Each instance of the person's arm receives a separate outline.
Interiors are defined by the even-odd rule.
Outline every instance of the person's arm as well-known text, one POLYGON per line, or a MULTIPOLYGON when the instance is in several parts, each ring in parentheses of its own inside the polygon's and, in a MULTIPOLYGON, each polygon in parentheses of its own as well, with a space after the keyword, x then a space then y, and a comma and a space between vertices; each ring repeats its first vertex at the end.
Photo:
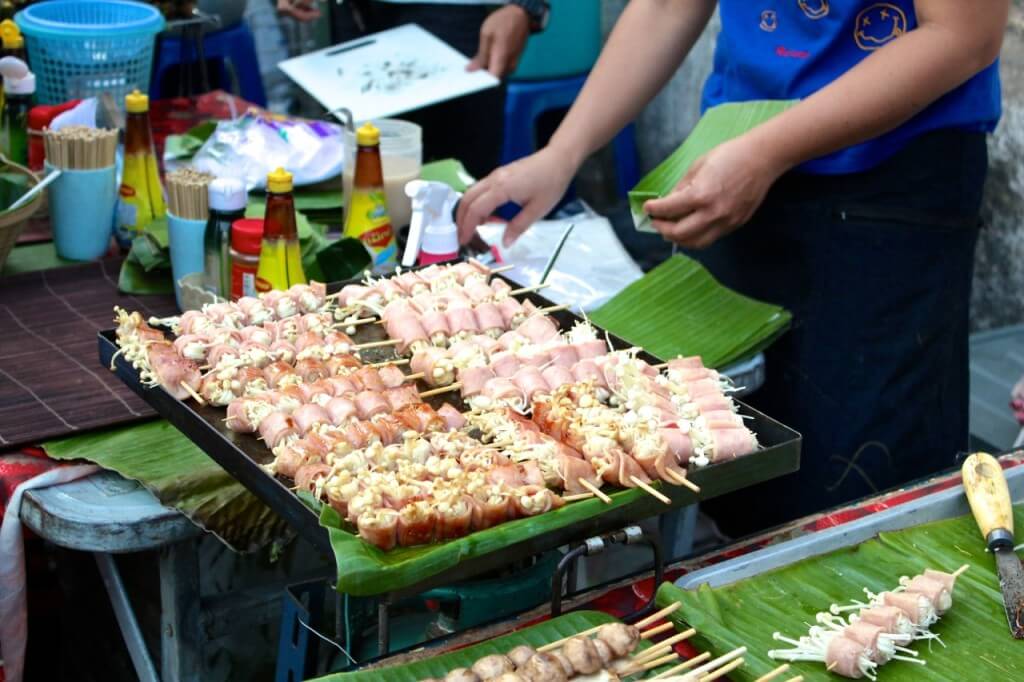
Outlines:
POLYGON ((758 207, 772 183, 785 172, 801 163, 867 140, 894 129, 992 63, 998 56, 1007 20, 1009 0, 989 0, 983 6, 958 0, 915 0, 918 27, 883 46, 827 86, 780 115, 712 151, 694 164, 672 195, 644 204, 655 228, 670 240, 685 246, 701 248, 746 222, 758 207))
POLYGON ((715 7, 715 0, 632 0, 622 13, 584 87, 548 145, 539 152, 499 169, 469 189, 460 203, 457 217, 462 242, 468 241, 477 227, 499 206, 511 200, 523 208, 506 228, 506 243, 510 242, 553 207, 585 158, 605 144, 649 102, 674 73, 703 30, 715 7))

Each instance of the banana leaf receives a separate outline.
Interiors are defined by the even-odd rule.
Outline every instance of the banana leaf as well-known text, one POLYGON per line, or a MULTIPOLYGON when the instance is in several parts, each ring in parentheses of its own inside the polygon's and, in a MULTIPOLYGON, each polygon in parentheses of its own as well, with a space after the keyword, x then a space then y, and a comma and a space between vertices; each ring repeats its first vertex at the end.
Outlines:
POLYGON ((153 493, 163 505, 175 507, 199 526, 215 534, 236 551, 253 551, 291 532, 284 520, 254 496, 168 422, 158 420, 138 425, 116 428, 48 442, 43 446, 49 456, 59 460, 85 459, 137 481, 153 493))
POLYGON ((753 355, 767 347, 787 329, 791 321, 791 314, 783 308, 746 297, 721 285, 699 262, 682 255, 676 255, 627 287, 591 315, 593 322, 662 359, 683 355, 701 355, 706 366, 720 368, 753 355))
MULTIPOLYGON (((403 665, 371 670, 335 674, 317 678, 312 682, 415 682, 429 678, 442 678, 451 670, 461 667, 469 667, 482 657, 493 654, 506 653, 517 646, 525 644, 535 648, 586 630, 592 627, 617 620, 610 615, 595 611, 578 611, 539 623, 533 626, 465 648, 403 665)), ((652 678, 659 671, 670 667, 667 665, 645 675, 652 678)), ((651 644, 642 640, 637 651, 646 649, 651 644)))
MULTIPOLYGON (((972 567, 956 581, 953 607, 932 629, 946 645, 919 643, 911 645, 927 663, 923 666, 894 660, 879 669, 879 679, 888 682, 926 679, 941 682, 965 682, 969 680, 1024 680, 1024 646, 1010 637, 993 557, 987 552, 973 517, 965 516, 880 535, 875 539, 722 587, 684 591, 666 582, 656 594, 659 607, 677 601, 684 605, 672 617, 697 629, 694 645, 719 655, 740 645, 748 645, 747 664, 731 675, 735 681, 756 679, 781 663, 767 657, 767 650, 790 646, 771 638, 776 630, 796 639, 805 635, 817 612, 827 611, 831 603, 864 599, 863 586, 876 593, 895 586, 900 576, 917 574, 927 567, 951 572, 966 562, 972 567)), ((788 676, 803 675, 806 682, 833 682, 839 678, 826 672, 823 664, 802 662, 793 664, 788 676)), ((1014 509, 1015 524, 1024 524, 1024 506, 1014 509)))
POLYGON ((762 100, 722 104, 707 110, 681 146, 664 161, 643 177, 628 195, 630 207, 636 229, 640 231, 655 232, 642 206, 647 200, 664 197, 673 190, 695 161, 715 147, 746 132, 791 107, 796 101, 762 100))
POLYGON ((648 494, 638 489, 611 492, 612 504, 607 505, 595 498, 570 503, 559 509, 532 517, 515 520, 444 543, 398 548, 386 552, 362 540, 344 524, 337 512, 327 505, 321 506, 320 523, 327 529, 337 565, 337 591, 355 596, 370 596, 398 590, 444 572, 466 559, 494 552, 530 538, 578 523, 597 515, 626 505, 648 494))

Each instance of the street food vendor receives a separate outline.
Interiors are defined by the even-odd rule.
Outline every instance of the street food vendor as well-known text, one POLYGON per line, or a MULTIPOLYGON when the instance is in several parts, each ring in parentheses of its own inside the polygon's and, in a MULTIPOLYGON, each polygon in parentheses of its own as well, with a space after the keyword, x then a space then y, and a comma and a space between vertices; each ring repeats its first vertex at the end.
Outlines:
MULTIPOLYGON (((716 509, 727 533, 741 533, 824 508, 952 466, 955 452, 966 448, 968 433, 968 309, 980 203, 987 165, 986 138, 1000 117, 1000 87, 996 61, 1007 21, 1009 1, 912 0, 837 2, 806 0, 755 3, 744 0, 720 0, 721 25, 712 72, 704 87, 702 107, 747 100, 801 100, 782 114, 721 145, 696 162, 670 195, 644 204, 662 237, 693 252, 723 283, 743 293, 787 307, 795 315, 792 329, 768 351, 767 382, 754 403, 804 435, 800 472, 747 491, 716 509)), ((551 210, 584 160, 638 114, 675 72, 715 11, 714 0, 632 0, 625 9, 579 97, 546 148, 490 174, 466 193, 457 216, 463 241, 499 206, 511 200, 523 208, 507 227, 507 243, 551 210)))

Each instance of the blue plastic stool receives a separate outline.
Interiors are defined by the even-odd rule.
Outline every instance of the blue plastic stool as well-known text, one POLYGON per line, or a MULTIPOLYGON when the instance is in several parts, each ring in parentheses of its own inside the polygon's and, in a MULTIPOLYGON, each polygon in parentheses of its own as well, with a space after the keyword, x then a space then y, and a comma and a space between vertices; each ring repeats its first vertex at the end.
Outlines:
MULTIPOLYGON (((573 77, 539 81, 510 81, 507 87, 502 165, 533 153, 537 149, 536 124, 542 114, 549 111, 569 108, 583 87, 587 74, 573 77)), ((616 167, 616 181, 619 195, 623 197, 635 186, 639 179, 639 173, 634 124, 630 123, 612 141, 616 167)))
MULTIPOLYGON (((235 26, 203 35, 203 50, 205 59, 217 63, 221 84, 229 83, 228 62, 237 78, 241 97, 255 105, 266 106, 266 96, 259 70, 257 54, 252 34, 244 22, 235 26)), ((158 46, 154 75, 150 88, 150 98, 156 100, 176 94, 161 92, 163 75, 173 67, 187 64, 198 59, 193 39, 174 36, 161 36, 158 46)))

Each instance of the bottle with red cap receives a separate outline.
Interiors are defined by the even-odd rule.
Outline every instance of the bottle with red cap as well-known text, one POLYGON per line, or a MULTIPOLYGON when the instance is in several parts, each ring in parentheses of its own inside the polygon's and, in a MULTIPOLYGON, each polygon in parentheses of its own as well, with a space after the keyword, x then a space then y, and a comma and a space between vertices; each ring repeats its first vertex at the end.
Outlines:
POLYGON ((231 267, 231 299, 236 300, 244 296, 256 296, 258 292, 256 286, 264 228, 264 219, 251 218, 235 220, 231 228, 231 247, 230 251, 231 267))

